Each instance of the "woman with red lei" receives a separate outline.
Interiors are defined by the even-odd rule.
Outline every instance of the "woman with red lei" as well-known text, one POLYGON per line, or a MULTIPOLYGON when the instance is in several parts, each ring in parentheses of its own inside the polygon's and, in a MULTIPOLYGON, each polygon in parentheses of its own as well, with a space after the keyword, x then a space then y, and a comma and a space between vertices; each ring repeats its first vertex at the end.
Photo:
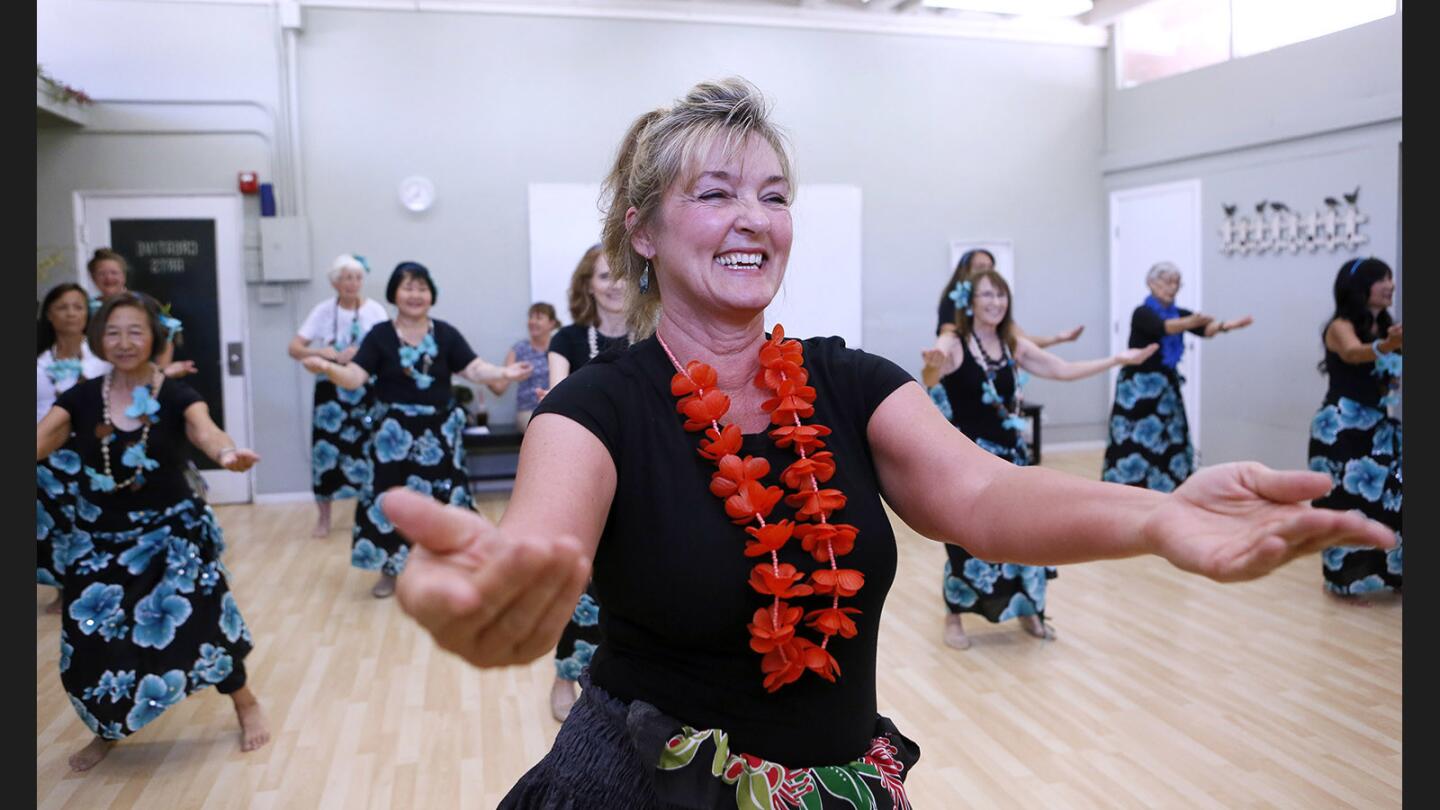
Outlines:
POLYGON ((592 570, 605 640, 590 663, 587 683, 548 753, 503 799, 501 808, 909 807, 904 781, 919 759, 919 747, 876 710, 876 649, 884 599, 896 573, 896 540, 881 499, 920 534, 960 545, 986 559, 1044 566, 1156 552, 1182 568, 1222 580, 1251 579, 1300 554, 1337 543, 1387 546, 1391 533, 1357 516, 1310 508, 1305 501, 1329 489, 1328 476, 1241 463, 1207 468, 1170 495, 1008 464, 973 445, 938 413, 925 391, 894 363, 827 338, 793 340, 777 324, 767 333, 763 313, 782 282, 792 242, 790 157, 757 89, 741 79, 699 84, 672 106, 645 114, 631 126, 606 183, 604 242, 610 267, 625 285, 630 328, 637 341, 624 351, 599 356, 548 393, 527 430, 512 499, 500 524, 398 490, 384 499, 384 512, 416 546, 397 593, 403 607, 445 648, 484 668, 528 663, 551 650, 592 570))

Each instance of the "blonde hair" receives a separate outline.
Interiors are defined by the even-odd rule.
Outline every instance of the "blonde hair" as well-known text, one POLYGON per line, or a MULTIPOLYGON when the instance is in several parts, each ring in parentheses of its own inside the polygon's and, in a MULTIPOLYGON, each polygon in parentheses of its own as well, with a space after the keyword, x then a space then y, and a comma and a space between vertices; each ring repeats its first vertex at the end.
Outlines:
POLYGON ((587 249, 582 256, 573 272, 567 293, 568 305, 573 323, 585 326, 599 326, 599 316, 598 307, 590 287, 602 250, 601 245, 597 244, 587 249))
POLYGON ((677 181, 688 182, 697 171, 698 163, 719 140, 727 155, 742 147, 751 135, 763 138, 776 152, 782 175, 795 191, 785 135, 768 119, 769 103, 755 86, 743 78, 735 77, 697 84, 684 97, 673 104, 640 115, 626 133, 602 188, 601 207, 605 214, 601 240, 611 274, 624 285, 626 322, 633 342, 653 334, 661 312, 662 294, 656 272, 651 271, 648 292, 640 293, 639 280, 649 261, 630 245, 634 229, 654 223, 666 191, 677 181), (638 211, 634 227, 626 227, 626 213, 632 207, 638 211))

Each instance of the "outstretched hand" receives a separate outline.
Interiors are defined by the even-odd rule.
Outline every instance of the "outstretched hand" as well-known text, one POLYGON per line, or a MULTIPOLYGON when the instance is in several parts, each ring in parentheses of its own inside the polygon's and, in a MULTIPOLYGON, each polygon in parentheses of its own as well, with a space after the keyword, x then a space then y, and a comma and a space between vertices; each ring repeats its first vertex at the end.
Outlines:
POLYGON ((400 533, 414 544, 405 569, 397 581, 397 597, 402 608, 433 636, 438 645, 480 668, 528 663, 551 649, 558 639, 589 576, 590 564, 578 539, 570 537, 517 537, 499 528, 474 511, 439 504, 431 498, 402 488, 391 488, 380 497, 382 511, 400 533))
POLYGON ((1155 552, 1179 568, 1223 582, 1257 579, 1291 560, 1333 546, 1365 546, 1389 550, 1395 543, 1393 530, 1358 514, 1311 507, 1308 501, 1325 495, 1332 487, 1332 479, 1324 473, 1274 470, 1255 462, 1239 462, 1204 468, 1191 475, 1146 521, 1145 534, 1155 552))
POLYGON ((1056 342, 1062 343, 1065 342, 1071 342, 1077 340, 1086 327, 1082 324, 1071 329, 1056 335, 1056 342))
POLYGON ((247 448, 238 448, 229 453, 221 453, 221 466, 230 471, 241 472, 248 470, 260 461, 259 453, 247 448))
POLYGON ((1144 362, 1156 352, 1159 347, 1159 343, 1153 343, 1143 348, 1133 348, 1127 349, 1116 355, 1121 365, 1137 365, 1144 362))

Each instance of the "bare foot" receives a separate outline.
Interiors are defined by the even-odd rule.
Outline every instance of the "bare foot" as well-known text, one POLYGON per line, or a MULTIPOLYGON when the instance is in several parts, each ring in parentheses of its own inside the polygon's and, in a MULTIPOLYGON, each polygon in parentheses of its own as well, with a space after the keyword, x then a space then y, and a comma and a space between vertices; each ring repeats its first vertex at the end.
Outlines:
POLYGON ((92 739, 84 748, 69 757, 68 763, 73 771, 80 772, 88 770, 100 762, 114 745, 114 741, 107 740, 97 736, 92 739))
POLYGON ((556 678, 553 685, 550 700, 552 715, 558 722, 564 722, 577 699, 575 687, 575 682, 559 678, 556 678))
POLYGON ((964 630, 960 614, 947 614, 943 640, 946 645, 953 648, 962 650, 970 648, 971 642, 964 630))
POLYGON ((1031 635, 1044 640, 1054 640, 1056 637, 1056 633, 1053 627, 1046 623, 1037 616, 1034 615, 1020 616, 1018 620, 1023 629, 1031 635))
POLYGON ((57 615, 62 613, 63 607, 63 593, 57 592, 55 600, 46 605, 43 612, 48 615, 57 615))
POLYGON ((327 538, 331 530, 331 501, 317 501, 317 508, 318 514, 316 527, 312 530, 312 538, 327 538))
POLYGON ((269 741, 270 735, 267 719, 257 699, 247 689, 243 689, 231 695, 241 728, 241 751, 246 752, 258 749, 269 741), (243 691, 245 697, 240 697, 243 691))
POLYGON ((326 522, 318 522, 312 532, 311 536, 314 538, 327 538, 330 533, 330 525, 326 522))
POLYGON ((382 573, 379 579, 373 587, 371 593, 375 598, 380 599, 389 597, 394 594, 396 587, 396 576, 382 573))

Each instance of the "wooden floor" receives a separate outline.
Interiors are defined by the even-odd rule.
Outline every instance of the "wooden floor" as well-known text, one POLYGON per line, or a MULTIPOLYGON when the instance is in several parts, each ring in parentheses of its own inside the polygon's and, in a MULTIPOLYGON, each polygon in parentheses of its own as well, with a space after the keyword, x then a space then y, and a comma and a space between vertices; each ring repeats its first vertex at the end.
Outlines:
MULTIPOLYGON (((1069 566, 1051 583, 1049 612, 1059 639, 1045 644, 1006 624, 967 621, 975 646, 962 653, 942 646, 941 548, 897 523, 900 569, 883 618, 879 666, 879 705, 924 752, 907 785, 916 808, 1275 808, 1399 807, 1401 787, 1401 604, 1393 599, 1362 607, 1340 603, 1322 593, 1319 558, 1299 562, 1260 582, 1222 586, 1181 574, 1161 561, 1148 559, 1069 566)), ((259 752, 241 754, 230 701, 211 690, 186 700, 116 748, 93 772, 72 775, 65 758, 90 738, 58 683, 58 618, 39 614, 52 591, 37 587, 37 808, 492 808, 516 778, 547 750, 558 727, 547 711, 553 667, 547 658, 523 668, 481 672, 442 652, 390 600, 376 601, 367 593, 374 576, 348 566, 348 518, 326 541, 309 538, 312 505, 219 507, 233 587, 258 644, 247 660, 251 683, 269 712, 276 738, 259 752)), ((1097 478, 1099 453, 1046 455, 1046 465, 1097 478)), ((507 496, 481 496, 481 511, 498 518, 507 496)))

